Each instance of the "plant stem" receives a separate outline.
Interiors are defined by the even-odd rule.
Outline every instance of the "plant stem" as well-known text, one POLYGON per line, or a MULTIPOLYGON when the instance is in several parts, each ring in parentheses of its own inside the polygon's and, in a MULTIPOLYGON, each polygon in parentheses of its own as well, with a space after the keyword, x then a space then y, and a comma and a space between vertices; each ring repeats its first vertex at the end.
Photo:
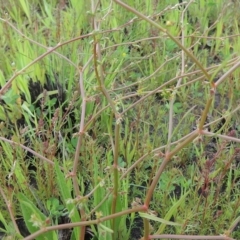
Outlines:
MULTIPOLYGON (((119 147, 119 142, 120 124, 118 123, 114 123, 116 124, 115 129, 115 144, 114 155, 113 172, 114 179, 113 188, 113 198, 111 214, 117 213, 116 212, 116 208, 118 197, 118 184, 119 178, 118 169, 118 165, 119 147)), ((116 221, 115 217, 112 221, 113 237, 114 235, 113 239, 117 239, 117 230, 116 221)))
POLYGON ((177 239, 177 240, 182 239, 186 239, 195 240, 193 239, 200 240, 233 240, 235 239, 225 236, 202 236, 186 235, 179 235, 167 234, 164 234, 160 235, 152 235, 148 238, 151 239, 177 239))
MULTIPOLYGON (((86 108, 86 103, 84 87, 83 82, 83 73, 81 70, 80 75, 80 79, 79 77, 81 95, 83 100, 82 101, 82 106, 81 117, 79 133, 78 140, 75 152, 72 175, 73 175, 72 181, 73 179, 73 185, 76 198, 77 197, 81 195, 79 187, 78 179, 77 174, 77 170, 79 163, 80 150, 82 141, 84 134, 84 123, 86 108)), ((84 240, 85 236, 85 226, 82 226, 80 230, 80 239, 83 240, 84 240)), ((80 209, 81 219, 84 221, 86 218, 85 213, 83 208, 80 209)))
POLYGON ((149 238, 150 233, 149 224, 149 220, 145 218, 143 218, 144 228, 144 235, 143 239, 146 240, 150 239, 149 238))

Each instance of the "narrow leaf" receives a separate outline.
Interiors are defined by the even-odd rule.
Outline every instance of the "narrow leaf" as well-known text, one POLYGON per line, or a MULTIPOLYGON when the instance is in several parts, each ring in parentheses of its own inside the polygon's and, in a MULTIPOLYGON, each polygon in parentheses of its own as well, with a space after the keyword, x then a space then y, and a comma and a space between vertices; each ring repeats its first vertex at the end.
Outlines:
POLYGON ((147 219, 163 223, 167 225, 177 226, 181 226, 182 224, 177 223, 165 220, 165 219, 160 218, 153 215, 148 214, 144 213, 141 213, 140 211, 139 215, 144 218, 148 218, 147 219))
MULTIPOLYGON (((182 196, 170 209, 167 213, 164 218, 164 220, 169 221, 169 220, 173 215, 177 209, 185 200, 185 199, 189 193, 189 191, 183 195, 182 196)), ((162 223, 159 228, 156 234, 160 234, 163 233, 164 230, 167 224, 163 223, 162 223)))
POLYGON ((111 233, 113 233, 113 230, 109 228, 102 224, 99 224, 99 227, 103 229, 105 231, 111 233))
MULTIPOLYGON (((27 198, 24 194, 20 193, 17 195, 20 203, 20 207, 22 212, 25 223, 30 233, 33 233, 41 229, 41 227, 44 227, 45 222, 47 218, 35 205, 32 201, 27 198)), ((57 239, 57 235, 56 232, 52 232, 54 231, 50 232, 47 232, 36 238, 36 240, 49 239, 57 239)))

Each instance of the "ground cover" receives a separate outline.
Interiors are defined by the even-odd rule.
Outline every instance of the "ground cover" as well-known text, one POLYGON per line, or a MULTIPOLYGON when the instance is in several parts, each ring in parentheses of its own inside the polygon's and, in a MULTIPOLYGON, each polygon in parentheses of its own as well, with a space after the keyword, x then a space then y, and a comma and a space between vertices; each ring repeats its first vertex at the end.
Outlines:
POLYGON ((53 0, 11 1, 1 2, 0 33, 0 62, 0 98, 0 138, 1 146, 0 209, 1 235, 3 239, 156 239, 240 239, 239 155, 239 97, 240 93, 239 70, 239 3, 235 1, 175 1, 113 1, 53 0))

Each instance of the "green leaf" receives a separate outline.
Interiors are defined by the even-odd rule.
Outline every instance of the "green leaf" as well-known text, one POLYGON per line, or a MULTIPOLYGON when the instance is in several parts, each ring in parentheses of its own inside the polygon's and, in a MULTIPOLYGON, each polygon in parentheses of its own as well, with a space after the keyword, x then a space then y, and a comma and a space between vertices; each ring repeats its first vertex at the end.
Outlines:
POLYGON ((100 228, 109 233, 113 233, 113 230, 100 223, 99 226, 100 228))
POLYGON ((29 2, 24 0, 19 0, 20 4, 21 4, 22 8, 24 11, 24 12, 28 18, 29 21, 31 21, 30 13, 29 2))
MULTIPOLYGON (((50 91, 47 91, 47 96, 57 95, 58 94, 58 90, 54 90, 50 91)), ((41 93, 34 102, 34 104, 38 102, 40 99, 44 97, 44 93, 41 93)))
POLYGON ((25 101, 24 102, 21 107, 22 107, 22 109, 26 111, 30 116, 34 118, 34 116, 32 112, 31 111, 28 106, 30 105, 25 101))
MULTIPOLYGON (((41 229, 41 227, 44 227, 45 222, 47 218, 35 205, 32 201, 27 198, 23 193, 19 193, 17 196, 20 203, 20 207, 22 212, 25 223, 30 233, 33 233, 41 229)), ((57 235, 56 232, 52 232, 54 231, 50 232, 47 232, 36 238, 36 240, 51 239, 57 239, 57 235)))
MULTIPOLYGON (((187 192, 183 195, 181 197, 170 209, 167 213, 164 218, 165 221, 169 221, 169 220, 177 210, 177 209, 185 200, 185 199, 189 193, 189 191, 187 192)), ((165 228, 167 224, 166 223, 162 223, 159 228, 156 234, 161 234, 163 233, 165 228)))
POLYGON ((24 174, 22 169, 18 161, 16 161, 14 165, 13 165, 11 170, 16 176, 18 184, 20 185, 23 191, 25 191, 26 187, 27 188, 26 184, 23 184, 27 181, 26 180, 25 174, 24 174))
POLYGON ((24 94, 26 100, 29 104, 31 101, 31 96, 29 91, 28 82, 24 77, 20 77, 17 82, 17 87, 20 91, 20 92, 24 94))
POLYGON ((141 213, 140 211, 139 215, 144 218, 148 218, 147 219, 163 223, 167 225, 178 226, 182 226, 182 224, 177 223, 165 220, 165 219, 160 218, 153 215, 152 215, 145 213, 141 213))
POLYGON ((0 120, 4 120, 5 122, 6 118, 6 114, 3 107, 1 105, 0 107, 0 120))
POLYGON ((19 95, 18 95, 11 89, 8 91, 2 96, 1 97, 4 101, 5 103, 9 105, 16 104, 16 101, 19 97, 19 95))
POLYGON ((0 220, 2 224, 3 224, 6 229, 7 227, 7 222, 6 222, 4 217, 3 216, 1 212, 0 213, 0 220))

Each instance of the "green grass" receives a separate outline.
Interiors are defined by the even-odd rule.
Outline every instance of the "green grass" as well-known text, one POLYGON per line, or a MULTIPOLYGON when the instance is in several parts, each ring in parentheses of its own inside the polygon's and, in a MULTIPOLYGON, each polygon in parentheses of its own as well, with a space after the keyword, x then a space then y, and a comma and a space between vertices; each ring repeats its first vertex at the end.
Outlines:
POLYGON ((239 101, 239 22, 239 2, 217 1, 187 1, 182 8, 176 0, 166 1, 127 1, 128 6, 121 6, 121 1, 56 1, 7 1, 0 4, 0 67, 1 102, 0 111, 1 170, 0 185, 0 219, 5 239, 58 239, 64 229, 74 229, 66 239, 85 239, 85 233, 91 234, 93 239, 128 239, 187 238, 196 239, 199 234, 207 239, 214 236, 218 239, 238 239, 240 234, 238 225, 240 204, 239 179, 239 101), (23 232, 18 225, 18 219, 23 219, 29 233, 23 232))

